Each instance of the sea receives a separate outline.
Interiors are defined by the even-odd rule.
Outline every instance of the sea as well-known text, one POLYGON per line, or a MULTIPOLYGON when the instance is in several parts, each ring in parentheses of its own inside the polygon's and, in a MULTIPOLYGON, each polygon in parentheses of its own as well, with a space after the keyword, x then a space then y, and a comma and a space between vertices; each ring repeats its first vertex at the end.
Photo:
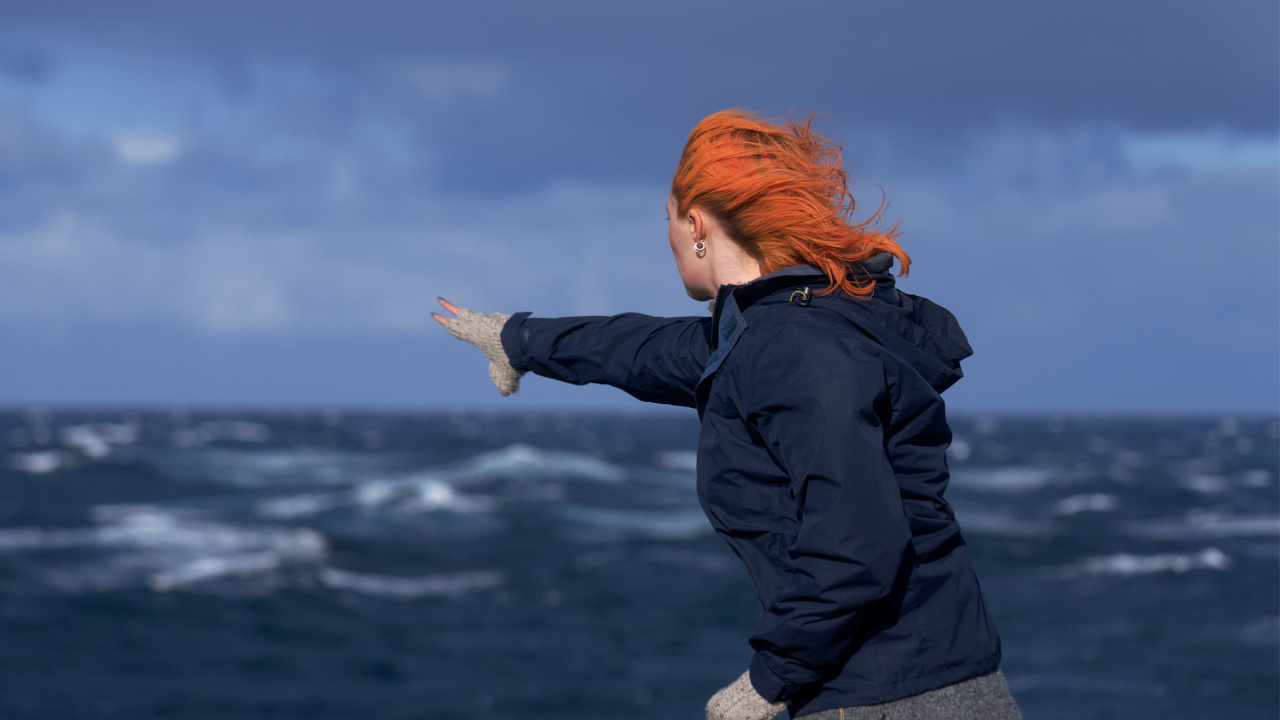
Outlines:
MULTIPOLYGON (((707 698, 747 669, 756 599, 745 570, 702 515, 695 492, 697 417, 691 412, 599 413, 362 412, 330 409, 273 411, 28 408, 0 409, 0 718, 403 719, 702 719, 707 698)), ((949 492, 1003 642, 1003 671, 1027 720, 1098 718, 1275 718, 1280 716, 1280 418, 1270 417, 1116 417, 1069 415, 954 416, 949 492)))

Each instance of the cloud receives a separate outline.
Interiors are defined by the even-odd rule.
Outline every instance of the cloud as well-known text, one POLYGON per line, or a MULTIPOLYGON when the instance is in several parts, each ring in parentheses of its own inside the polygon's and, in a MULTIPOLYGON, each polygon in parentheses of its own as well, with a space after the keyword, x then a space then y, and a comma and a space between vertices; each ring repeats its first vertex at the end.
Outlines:
POLYGON ((1189 170, 1201 172, 1268 171, 1280 167, 1280 137, 1273 135, 1244 135, 1216 129, 1205 131, 1138 134, 1126 138, 1123 148, 1128 162, 1136 168, 1146 171, 1175 170, 1189 170))
POLYGON ((52 69, 51 59, 47 53, 30 46, 24 46, 20 43, 0 48, 0 73, 24 83, 38 83, 45 80, 52 69))
MULTIPOLYGON (((860 204, 871 208, 884 196, 917 265, 902 287, 952 307, 980 350, 959 398, 998 398, 995 408, 1158 401, 1157 380, 1187 384, 1217 356, 1242 358, 1238 377, 1273 383, 1276 316, 1277 155, 1274 9, 1260 5, 1134 4, 935 6, 931 10, 816 2, 806 18, 687 8, 680 24, 665 6, 489 4, 424 10, 416 3, 381 5, 378 13, 340 4, 304 17, 272 3, 211 5, 138 2, 9 7, 0 39, 0 333, 62 327, 71 335, 143 327, 149 343, 169 331, 225 348, 290 341, 328 349, 355 338, 392 345, 420 337, 437 294, 482 310, 535 310, 541 315, 603 313, 701 314, 705 309, 684 297, 666 242, 662 207, 672 169, 692 122, 720 107, 749 104, 768 114, 814 105, 828 114, 817 126, 843 143, 860 204), (1101 380, 1070 397, 1044 383, 1045 367, 1101 380), (42 58, 5 71, 5 53, 42 58), (724 31, 704 36, 688 28, 711 22, 724 31)), ((1241 379, 1235 397, 1258 397, 1241 379)))
POLYGON ((145 166, 166 164, 175 160, 182 153, 183 143, 179 138, 168 135, 146 132, 128 132, 116 135, 113 139, 113 145, 117 158, 124 164, 145 166))
MULTIPOLYGON (((814 0, 801 13, 782 5, 730 12, 716 5, 657 0, 642 5, 572 1, 532 5, 514 0, 440 6, 403 1, 370 6, 336 1, 300 14, 284 3, 243 0, 177 4, 148 0, 112 3, 109 12, 91 0, 9 6, 1 11, 13 57, 47 57, 27 50, 31 33, 62 34, 66 43, 108 45, 144 54, 197 57, 232 68, 247 59, 322 65, 337 74, 391 58, 411 58, 427 67, 421 78, 429 94, 456 87, 457 73, 437 78, 431 64, 469 64, 474 75, 465 87, 495 87, 494 66, 509 62, 524 75, 589 81, 570 92, 590 91, 621 114, 636 111, 667 119, 737 104, 758 105, 772 112, 815 105, 839 116, 883 124, 911 123, 934 130, 969 128, 1009 115, 1056 127, 1082 123, 1116 123, 1144 131, 1221 124, 1236 131, 1274 131, 1279 93, 1280 12, 1274 3, 1246 2, 1216 5, 1190 0, 1144 0, 1121 3, 1100 0, 1030 5, 1012 0, 991 0, 978 7, 946 2, 909 5, 814 0)), ((9 64, 46 68, 49 62, 25 60, 9 64)))
POLYGON ((113 217, 79 217, 72 208, 53 212, 44 225, 0 233, 0 323, 75 326, 90 323, 158 323, 215 335, 273 335, 302 333, 421 334, 438 295, 493 310, 535 305, 580 313, 675 305, 650 298, 656 277, 673 276, 661 218, 661 189, 557 187, 496 206, 480 198, 417 198, 436 219, 359 236, 315 228, 287 230, 232 225, 197 228, 180 241, 159 243, 133 239, 113 225, 113 217))
POLYGON ((487 63, 463 62, 458 63, 419 62, 411 64, 407 71, 409 81, 429 101, 447 101, 459 97, 489 100, 497 98, 507 87, 510 80, 510 71, 504 64, 491 62, 487 63))
MULTIPOLYGON (((485 309, 537 309, 541 315, 645 311, 664 315, 702 312, 683 296, 666 244, 662 185, 553 182, 527 192, 497 196, 457 191, 446 183, 420 182, 395 151, 412 146, 372 144, 360 152, 305 154, 260 165, 254 147, 221 146, 204 141, 170 162, 145 166, 142 174, 108 160, 86 162, 66 193, 45 196, 32 221, 0 232, 0 317, 11 323, 37 322, 58 324, 158 322, 214 335, 323 333, 406 334, 419 333, 437 295, 485 309)), ((1145 283, 1155 291, 1177 292, 1208 232, 1221 234, 1220 252, 1249 257, 1253 281, 1267 288, 1268 241, 1275 236, 1275 172, 1200 161, 1151 169, 1125 151, 1141 139, 1107 130, 1069 134, 1007 127, 971 138, 945 165, 870 161, 861 173, 880 182, 881 189, 859 182, 854 191, 864 204, 877 205, 882 187, 889 202, 887 222, 903 221, 903 242, 918 261, 905 287, 951 301, 973 329, 1000 342, 1038 324, 1084 322, 1106 299, 1078 293, 1082 282, 1145 283), (991 274, 993 264, 1011 269, 996 286, 971 293, 972 279, 991 274)), ((335 146, 361 148, 359 124, 335 146)))

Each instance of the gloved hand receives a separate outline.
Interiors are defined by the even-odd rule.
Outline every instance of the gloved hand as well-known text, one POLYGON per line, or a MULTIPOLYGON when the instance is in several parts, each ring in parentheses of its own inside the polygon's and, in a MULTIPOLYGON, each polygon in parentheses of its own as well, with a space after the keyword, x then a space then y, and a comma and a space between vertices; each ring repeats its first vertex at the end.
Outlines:
POLYGON ((501 342, 500 334, 510 315, 495 312, 486 314, 455 306, 442 298, 437 301, 447 310, 458 317, 448 318, 433 312, 431 316, 447 328, 449 333, 474 345, 484 352, 490 361, 489 372, 490 378, 503 396, 508 396, 517 391, 520 378, 526 371, 517 371, 510 363, 501 342))
POLYGON ((711 698, 706 708, 707 720, 770 720, 782 712, 786 706, 785 702, 771 703, 757 693, 751 684, 748 671, 741 676, 730 685, 722 689, 711 698))

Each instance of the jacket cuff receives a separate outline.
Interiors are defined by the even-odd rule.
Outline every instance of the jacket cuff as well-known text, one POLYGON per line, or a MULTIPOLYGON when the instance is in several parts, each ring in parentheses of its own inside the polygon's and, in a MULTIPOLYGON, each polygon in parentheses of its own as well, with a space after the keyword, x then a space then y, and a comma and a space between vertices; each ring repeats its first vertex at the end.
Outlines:
POLYGON ((767 666, 760 652, 756 652, 750 663, 749 674, 751 683, 756 692, 769 702, 777 702, 786 701, 790 696, 785 682, 767 666))
POLYGON ((500 335, 500 340, 509 362, 517 371, 527 371, 528 369, 524 362, 526 354, 524 351, 523 336, 520 331, 523 321, 530 316, 531 312, 520 312, 512 315, 503 326, 500 335))

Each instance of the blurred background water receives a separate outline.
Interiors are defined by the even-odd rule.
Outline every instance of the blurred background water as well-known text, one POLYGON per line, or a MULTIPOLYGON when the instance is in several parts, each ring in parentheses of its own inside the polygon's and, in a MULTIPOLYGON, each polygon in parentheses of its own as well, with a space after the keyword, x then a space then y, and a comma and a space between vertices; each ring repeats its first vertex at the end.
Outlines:
MULTIPOLYGON (((696 416, 685 414, 88 411, 29 409, 0 412, 0 718, 698 718, 707 697, 746 668, 755 599, 747 575, 701 514, 694 491, 696 416)), ((957 417, 951 454, 953 502, 1004 641, 1004 670, 1027 718, 1270 718, 1276 716, 1280 670, 1280 496, 1276 478, 1280 425, 1276 417, 1118 418, 1050 415, 957 417)))

